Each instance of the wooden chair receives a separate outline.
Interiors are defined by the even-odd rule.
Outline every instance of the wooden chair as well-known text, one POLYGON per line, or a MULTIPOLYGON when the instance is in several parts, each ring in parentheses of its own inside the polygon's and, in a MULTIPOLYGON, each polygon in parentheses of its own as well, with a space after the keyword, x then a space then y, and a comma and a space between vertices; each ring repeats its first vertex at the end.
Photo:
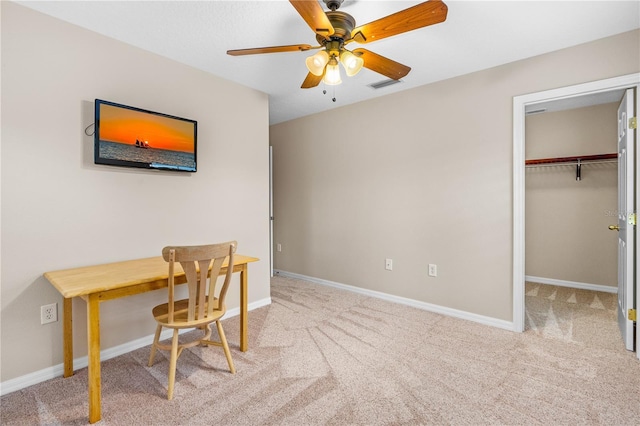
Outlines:
POLYGON ((225 298, 233 271, 233 259, 237 244, 235 241, 225 243, 197 246, 165 247, 162 252, 165 261, 169 263, 168 303, 158 305, 152 310, 157 326, 148 365, 152 366, 157 349, 170 350, 170 360, 167 398, 171 400, 173 396, 177 360, 183 350, 200 344, 222 346, 231 372, 236 373, 220 319, 226 313, 225 298), (177 282, 174 275, 175 262, 179 262, 185 273, 189 297, 182 300, 174 300, 174 286, 185 282, 184 278, 177 282), (179 343, 178 334, 180 329, 197 328, 204 332, 203 336, 185 343, 179 343), (224 281, 218 295, 215 294, 217 279, 225 258, 229 259, 224 281), (171 345, 158 343, 163 326, 174 330, 171 345), (220 341, 209 341, 212 332, 210 326, 212 322, 216 323, 220 341), (207 279, 208 274, 211 278, 207 279))

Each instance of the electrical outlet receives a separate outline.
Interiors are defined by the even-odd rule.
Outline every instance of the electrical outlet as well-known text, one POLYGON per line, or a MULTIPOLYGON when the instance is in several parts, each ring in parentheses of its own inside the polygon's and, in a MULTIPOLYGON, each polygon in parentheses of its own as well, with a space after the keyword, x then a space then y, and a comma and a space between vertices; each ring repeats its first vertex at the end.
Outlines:
POLYGON ((435 264, 429 264, 428 267, 428 275, 432 277, 436 277, 437 275, 437 265, 435 264))
POLYGON ((46 305, 41 306, 41 324, 45 324, 55 322, 57 321, 57 302, 52 304, 46 305))
POLYGON ((393 268, 393 263, 392 259, 386 259, 385 262, 385 269, 391 271, 393 268))
POLYGON ((280 252, 282 251, 282 247, 281 243, 278 243, 277 246, 277 251, 280 252))

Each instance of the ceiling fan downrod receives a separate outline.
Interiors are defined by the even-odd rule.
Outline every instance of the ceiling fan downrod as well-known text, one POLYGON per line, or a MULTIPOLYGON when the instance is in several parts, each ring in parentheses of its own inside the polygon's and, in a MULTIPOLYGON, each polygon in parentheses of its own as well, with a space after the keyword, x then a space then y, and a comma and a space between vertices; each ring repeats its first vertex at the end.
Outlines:
POLYGON ((334 11, 338 9, 340 7, 344 0, 324 0, 324 2, 328 8, 332 11, 334 11))

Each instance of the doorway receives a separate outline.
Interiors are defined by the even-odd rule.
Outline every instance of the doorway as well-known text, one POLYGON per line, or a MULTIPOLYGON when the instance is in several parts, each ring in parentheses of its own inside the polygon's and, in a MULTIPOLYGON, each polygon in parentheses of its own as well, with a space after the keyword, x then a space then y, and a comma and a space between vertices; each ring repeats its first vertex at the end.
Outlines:
MULTIPOLYGON (((590 97, 599 97, 628 88, 635 88, 636 94, 640 85, 640 74, 632 74, 624 76, 556 89, 514 97, 513 110, 513 133, 514 144, 513 159, 514 181, 513 204, 513 322, 514 331, 523 332, 525 323, 525 231, 525 154, 525 113, 527 108, 538 107, 546 103, 588 101, 590 97)), ((639 199, 640 186, 637 182, 633 182, 635 186, 635 197, 639 199)), ((636 111, 640 111, 640 103, 636 95, 635 104, 636 111)), ((636 306, 640 305, 640 294, 636 293, 636 306)), ((636 341, 640 341, 640 331, 636 328, 636 341)), ((638 253, 633 263, 637 265, 638 253)), ((635 352, 640 355, 640 350, 635 352)))
POLYGON ((618 193, 617 118, 617 110, 624 91, 614 91, 574 106, 581 98, 577 98, 571 104, 554 102, 526 108, 525 236, 525 330, 539 336, 596 348, 619 347, 622 339, 617 329, 617 282, 618 232, 613 232, 607 228, 618 219, 611 216, 617 213, 618 193))

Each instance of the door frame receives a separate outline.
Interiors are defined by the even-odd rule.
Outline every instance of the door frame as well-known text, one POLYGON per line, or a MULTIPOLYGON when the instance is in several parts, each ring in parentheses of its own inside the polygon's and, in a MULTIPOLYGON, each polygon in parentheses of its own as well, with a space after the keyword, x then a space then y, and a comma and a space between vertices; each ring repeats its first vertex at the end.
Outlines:
MULTIPOLYGON (((640 115, 640 72, 617 77, 601 80, 554 89, 513 97, 513 329, 517 332, 523 332, 525 321, 525 297, 524 293, 525 277, 525 107, 545 102, 566 99, 580 96, 630 88, 635 88, 635 116, 640 115)), ((635 196, 636 200, 640 200, 640 173, 636 173, 635 196)), ((636 291, 636 306, 640 308, 640 291, 636 291)), ((636 342, 640 342, 640 327, 636 327, 636 342)), ((640 265, 639 249, 635 255, 635 264, 640 265)), ((637 164, 640 150, 636 150, 635 155, 637 164)), ((636 131, 636 145, 638 142, 638 131, 636 131)), ((640 351, 636 350, 638 356, 640 359, 640 351)))
POLYGON ((273 278, 274 274, 274 224, 273 201, 273 148, 270 144, 269 149, 269 242, 270 272, 270 277, 273 278))

